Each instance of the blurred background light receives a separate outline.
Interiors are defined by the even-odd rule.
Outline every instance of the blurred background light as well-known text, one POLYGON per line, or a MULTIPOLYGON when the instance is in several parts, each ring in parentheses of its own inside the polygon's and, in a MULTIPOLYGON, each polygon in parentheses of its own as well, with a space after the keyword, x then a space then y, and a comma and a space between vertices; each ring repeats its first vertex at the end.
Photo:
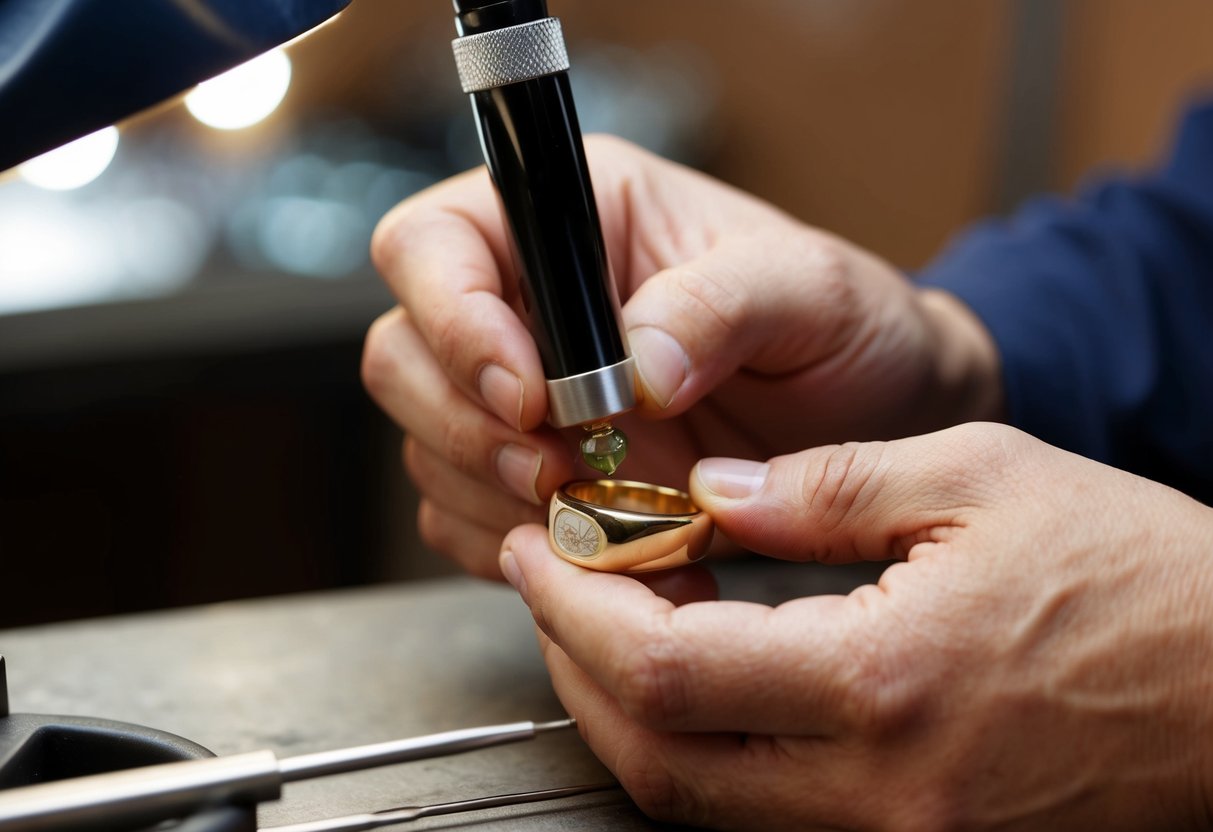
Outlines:
MULTIPOLYGON (((476 130, 451 69, 445 19, 441 31, 422 37, 432 50, 390 51, 394 68, 372 73, 345 64, 350 52, 325 41, 340 34, 340 25, 293 48, 297 65, 281 50, 272 51, 200 85, 177 105, 123 126, 120 146, 112 128, 29 162, 15 180, 0 184, 0 317, 116 302, 195 297, 278 294, 280 307, 289 307, 319 283, 342 280, 369 320, 391 299, 370 268, 368 253, 373 227, 396 203, 448 176, 483 162, 476 130), (259 121, 275 112, 275 129, 227 132, 259 121), (363 98, 353 92, 362 78, 374 95, 363 98), (87 188, 76 187, 99 175, 108 163, 104 177, 87 188)), ((634 47, 599 41, 582 41, 574 84, 585 131, 621 134, 661 154, 694 163, 713 153, 717 132, 709 129, 720 76, 694 45, 674 41, 634 47)), ((381 26, 375 14, 366 25, 381 26)))
POLYGON ((118 129, 111 126, 83 137, 33 159, 19 166, 19 173, 29 183, 48 190, 70 190, 84 186, 96 179, 105 171, 114 157, 119 141, 118 129))
POLYGON ((275 49, 203 83, 185 96, 186 107, 195 118, 210 127, 226 130, 242 129, 258 123, 270 115, 283 100, 290 85, 292 69, 289 57, 280 49, 275 49))

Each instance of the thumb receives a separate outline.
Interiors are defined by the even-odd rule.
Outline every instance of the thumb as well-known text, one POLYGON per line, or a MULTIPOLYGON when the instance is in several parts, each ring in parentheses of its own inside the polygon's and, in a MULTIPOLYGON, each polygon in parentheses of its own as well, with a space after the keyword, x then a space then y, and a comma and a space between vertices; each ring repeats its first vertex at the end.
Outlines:
POLYGON ((644 394, 642 409, 671 416, 681 413, 743 366, 765 375, 781 375, 808 367, 836 352, 865 317, 863 292, 854 291, 852 271, 863 271, 860 254, 847 243, 809 228, 791 224, 735 235, 717 241, 707 252, 688 262, 659 272, 640 285, 622 310, 644 394))
POLYGON ((992 424, 969 424, 931 434, 889 442, 852 443, 817 448, 775 458, 766 463, 720 458, 700 460, 691 475, 690 492, 696 504, 712 516, 718 529, 736 543, 753 551, 788 559, 833 562, 905 558, 916 544, 945 542, 987 505, 1006 504, 1013 475, 1011 461, 1030 449, 1034 440, 1011 428, 992 424))

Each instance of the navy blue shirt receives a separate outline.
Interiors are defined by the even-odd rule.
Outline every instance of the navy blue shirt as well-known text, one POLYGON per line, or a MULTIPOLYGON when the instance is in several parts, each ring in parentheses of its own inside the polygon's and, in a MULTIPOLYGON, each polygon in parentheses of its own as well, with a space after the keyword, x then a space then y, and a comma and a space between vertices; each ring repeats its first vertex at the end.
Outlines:
POLYGON ((1009 422, 1053 444, 1175 486, 1204 501, 1213 503, 1213 104, 1189 112, 1169 161, 1157 173, 1137 179, 1105 181, 1070 201, 1052 198, 1031 202, 1011 219, 982 223, 957 241, 918 277, 921 283, 947 289, 968 304, 986 325, 1000 349, 1009 422))

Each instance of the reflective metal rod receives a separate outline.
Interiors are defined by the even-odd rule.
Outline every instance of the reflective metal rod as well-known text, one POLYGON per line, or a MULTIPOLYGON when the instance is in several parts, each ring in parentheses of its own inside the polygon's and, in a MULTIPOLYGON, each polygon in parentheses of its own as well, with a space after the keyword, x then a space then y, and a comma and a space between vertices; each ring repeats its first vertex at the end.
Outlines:
POLYGON ((551 800, 583 794, 619 788, 616 782, 603 783, 492 796, 419 807, 408 807, 273 827, 263 827, 259 832, 359 832, 412 821, 427 817, 465 812, 551 800))
POLYGON ((187 815, 201 808, 226 803, 255 803, 280 797, 282 783, 456 753, 533 738, 536 734, 572 727, 573 719, 545 723, 523 722, 452 731, 401 740, 279 760, 270 751, 179 762, 117 771, 0 791, 0 831, 45 832, 68 829, 78 832, 127 828, 187 815))
POLYGON ((281 760, 278 766, 284 783, 419 759, 463 753, 485 747, 530 739, 539 733, 571 727, 575 724, 573 719, 545 723, 523 722, 456 730, 435 734, 345 749, 301 755, 281 760))

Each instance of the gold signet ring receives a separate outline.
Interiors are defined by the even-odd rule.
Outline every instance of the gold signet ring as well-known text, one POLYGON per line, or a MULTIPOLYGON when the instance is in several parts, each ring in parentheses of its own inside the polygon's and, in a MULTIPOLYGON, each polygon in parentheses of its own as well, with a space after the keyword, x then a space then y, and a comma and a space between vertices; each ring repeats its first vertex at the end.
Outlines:
POLYGON ((699 560, 705 554, 713 534, 712 519, 696 507, 687 494, 676 489, 637 482, 605 480, 572 481, 562 486, 551 497, 548 521, 549 541, 554 552, 566 560, 594 570, 614 572, 643 572, 671 568, 699 560))

